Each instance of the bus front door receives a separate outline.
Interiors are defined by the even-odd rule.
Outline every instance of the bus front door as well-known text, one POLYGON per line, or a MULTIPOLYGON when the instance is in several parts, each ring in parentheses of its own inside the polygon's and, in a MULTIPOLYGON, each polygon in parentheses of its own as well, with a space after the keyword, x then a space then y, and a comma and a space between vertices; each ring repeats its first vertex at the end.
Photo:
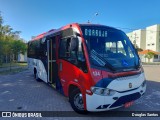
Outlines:
POLYGON ((61 93, 63 94, 63 91, 59 76, 58 75, 58 65, 56 59, 56 38, 54 37, 47 41, 47 45, 48 51, 47 49, 48 53, 47 51, 48 55, 48 83, 57 90, 61 93))
POLYGON ((47 51, 48 55, 47 53, 48 59, 48 83, 52 84, 53 85, 54 85, 57 78, 57 73, 58 69, 57 71, 56 56, 56 45, 55 38, 50 38, 47 42, 47 51))

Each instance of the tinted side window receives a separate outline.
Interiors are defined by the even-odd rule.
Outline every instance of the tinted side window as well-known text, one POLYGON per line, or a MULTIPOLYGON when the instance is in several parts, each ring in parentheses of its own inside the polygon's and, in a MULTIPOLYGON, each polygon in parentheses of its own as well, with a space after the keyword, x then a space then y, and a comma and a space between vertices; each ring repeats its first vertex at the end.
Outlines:
POLYGON ((76 38, 69 38, 65 39, 62 39, 60 43, 59 52, 59 58, 63 59, 73 64, 81 69, 85 72, 87 72, 86 62, 85 60, 84 53, 83 49, 82 42, 76 38))
POLYGON ((38 58, 39 54, 40 45, 40 41, 38 40, 34 40, 36 41, 32 41, 28 43, 28 57, 34 58, 38 58))
POLYGON ((45 57, 47 56, 47 41, 46 39, 44 43, 41 38, 40 43, 39 53, 38 51, 39 54, 39 57, 42 57, 40 58, 45 57))
POLYGON ((74 64, 76 64, 77 56, 78 49, 75 49, 76 45, 73 46, 73 42, 72 38, 68 38, 66 39, 62 39, 60 45, 59 57, 68 61, 74 64))
POLYGON ((29 57, 33 58, 35 54, 34 43, 33 41, 32 41, 28 43, 28 57, 29 57))
MULTIPOLYGON (((59 56, 60 58, 65 59, 67 58, 69 50, 67 50, 69 46, 67 42, 67 39, 62 39, 60 43, 59 56)), ((69 43, 69 40, 68 41, 69 43)))

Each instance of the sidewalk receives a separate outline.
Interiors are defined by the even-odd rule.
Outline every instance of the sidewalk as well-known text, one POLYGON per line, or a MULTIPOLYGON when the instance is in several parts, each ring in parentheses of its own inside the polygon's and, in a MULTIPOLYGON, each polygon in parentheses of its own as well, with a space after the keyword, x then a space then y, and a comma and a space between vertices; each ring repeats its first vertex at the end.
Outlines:
POLYGON ((143 66, 145 75, 147 80, 155 81, 160 82, 160 65, 145 65, 143 66))

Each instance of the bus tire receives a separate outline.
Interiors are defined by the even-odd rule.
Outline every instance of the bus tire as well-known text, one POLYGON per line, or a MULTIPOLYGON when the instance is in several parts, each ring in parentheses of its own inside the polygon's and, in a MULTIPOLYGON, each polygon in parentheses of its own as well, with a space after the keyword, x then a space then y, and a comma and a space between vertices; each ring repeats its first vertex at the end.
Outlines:
POLYGON ((84 105, 81 91, 79 89, 75 89, 70 93, 69 97, 69 101, 71 105, 71 106, 75 112, 79 113, 80 114, 85 114, 89 113, 85 110, 84 109, 84 105))
POLYGON ((41 82, 41 80, 38 76, 37 70, 35 68, 34 70, 34 77, 36 81, 41 82))

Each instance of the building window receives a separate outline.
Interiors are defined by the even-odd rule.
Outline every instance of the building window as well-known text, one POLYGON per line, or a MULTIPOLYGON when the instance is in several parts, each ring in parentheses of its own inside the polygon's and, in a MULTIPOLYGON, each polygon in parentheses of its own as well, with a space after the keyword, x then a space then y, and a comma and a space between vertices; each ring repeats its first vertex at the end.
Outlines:
POLYGON ((155 45, 153 42, 152 45, 155 45))
POLYGON ((147 44, 147 46, 150 46, 150 44, 147 44))
POLYGON ((154 59, 158 59, 158 55, 154 55, 154 59))

